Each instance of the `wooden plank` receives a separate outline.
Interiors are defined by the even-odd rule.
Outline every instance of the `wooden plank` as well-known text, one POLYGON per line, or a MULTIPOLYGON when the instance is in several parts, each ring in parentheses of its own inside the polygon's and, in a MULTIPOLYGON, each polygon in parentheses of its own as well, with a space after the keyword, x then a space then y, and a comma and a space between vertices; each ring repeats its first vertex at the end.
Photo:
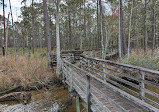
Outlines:
POLYGON ((94 86, 92 86, 92 89, 94 89, 94 91, 98 92, 98 93, 101 97, 107 101, 112 105, 115 107, 113 108, 115 108, 120 112, 126 112, 126 110, 124 108, 117 104, 110 98, 98 89, 94 86))

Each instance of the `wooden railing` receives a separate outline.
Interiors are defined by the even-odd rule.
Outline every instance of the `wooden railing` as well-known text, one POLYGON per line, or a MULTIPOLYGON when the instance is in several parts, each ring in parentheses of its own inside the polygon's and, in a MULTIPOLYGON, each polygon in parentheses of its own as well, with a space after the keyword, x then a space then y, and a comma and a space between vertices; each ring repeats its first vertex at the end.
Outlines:
MULTIPOLYGON (((140 67, 124 64, 113 62, 108 60, 104 60, 95 58, 91 58, 83 56, 81 56, 81 68, 82 68, 93 74, 101 80, 114 86, 128 93, 126 96, 132 100, 134 100, 135 99, 131 99, 130 96, 134 96, 138 99, 145 103, 150 104, 154 107, 159 108, 159 71, 156 71, 140 67)), ((137 100, 134 101, 137 102, 137 100)))
POLYGON ((97 98, 95 94, 106 100, 111 104, 115 106, 116 109, 120 112, 125 112, 125 111, 121 106, 117 104, 95 86, 95 83, 98 83, 98 86, 103 87, 107 87, 124 97, 147 110, 154 111, 154 112, 159 111, 156 107, 157 107, 158 107, 158 103, 155 102, 145 96, 145 92, 146 94, 148 93, 158 98, 158 93, 152 92, 152 91, 145 88, 145 84, 149 84, 159 88, 158 84, 154 84, 156 83, 151 81, 146 80, 147 73, 151 74, 155 74, 152 76, 156 77, 158 76, 158 72, 153 72, 153 71, 142 68, 127 65, 104 60, 90 58, 82 56, 81 59, 81 68, 78 67, 63 59, 62 60, 62 68, 63 74, 66 79, 67 84, 70 86, 71 91, 75 89, 78 93, 81 98, 86 102, 87 106, 87 112, 89 112, 92 110, 99 111, 97 105, 104 110, 108 112, 110 112, 110 111, 106 106, 102 105, 101 101, 97 98), (128 78, 129 79, 135 80, 139 83, 137 84, 136 84, 130 81, 124 79, 119 76, 123 76, 128 78), (139 74, 140 77, 133 76, 127 73, 128 71, 136 73, 140 73, 139 74), (141 91, 139 92, 134 91, 128 87, 131 86, 137 89, 141 91), (147 104, 151 102, 155 107, 154 107, 149 104, 147 104), (130 86, 124 86, 123 83, 124 83, 130 86), (118 69, 121 69, 122 71, 118 71, 118 69), (113 68, 109 67, 107 66, 112 66, 113 68), (137 98, 135 97, 133 96, 137 96, 137 98), (117 75, 113 74, 116 73, 117 75))

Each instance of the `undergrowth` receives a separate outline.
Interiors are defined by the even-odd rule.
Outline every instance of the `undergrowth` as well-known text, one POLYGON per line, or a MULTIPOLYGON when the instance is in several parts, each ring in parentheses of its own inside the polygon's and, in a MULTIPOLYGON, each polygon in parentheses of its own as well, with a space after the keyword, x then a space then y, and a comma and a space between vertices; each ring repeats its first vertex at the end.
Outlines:
POLYGON ((128 58, 123 58, 122 61, 122 63, 129 64, 142 67, 151 69, 155 70, 159 70, 159 52, 155 52, 155 53, 152 57, 149 53, 147 56, 142 55, 143 53, 136 54, 135 52, 131 52, 128 62, 127 59, 128 58))
POLYGON ((31 54, 30 58, 28 58, 28 55, 21 55, 17 56, 17 67, 15 63, 14 55, 7 55, 6 57, 0 56, 0 91, 2 91, 11 88, 19 86, 27 87, 28 86, 36 86, 37 83, 45 83, 49 80, 53 78, 55 76, 53 70, 49 70, 48 67, 48 63, 47 58, 46 56, 42 56, 38 53, 33 54, 35 55, 31 54))

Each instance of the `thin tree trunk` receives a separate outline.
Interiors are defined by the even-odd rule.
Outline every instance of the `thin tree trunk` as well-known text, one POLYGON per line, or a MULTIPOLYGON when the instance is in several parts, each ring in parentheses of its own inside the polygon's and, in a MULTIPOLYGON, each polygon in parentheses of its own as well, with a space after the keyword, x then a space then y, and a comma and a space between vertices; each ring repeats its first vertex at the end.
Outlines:
POLYGON ((6 37, 6 41, 5 45, 6 43, 5 47, 6 47, 5 53, 7 56, 8 46, 8 31, 9 23, 9 19, 10 13, 8 13, 7 28, 6 37))
POLYGON ((86 5, 85 7, 86 0, 84 0, 84 43, 83 41, 84 45, 84 49, 86 49, 86 5))
POLYGON ((126 53, 126 41, 124 35, 124 31, 123 18, 123 11, 122 4, 122 0, 118 0, 120 1, 120 10, 119 8, 120 12, 120 28, 121 42, 121 47, 122 51, 121 49, 123 55, 127 54, 126 53))
POLYGON ((147 54, 147 42, 148 38, 147 31, 147 0, 145 0, 145 23, 144 28, 145 26, 144 35, 144 42, 145 40, 144 44, 145 42, 144 47, 144 52, 146 56, 147 54))
POLYGON ((47 39, 47 45, 48 57, 49 62, 50 60, 51 46, 50 32, 49 23, 48 13, 47 8, 46 0, 43 0, 44 16, 45 20, 45 35, 47 39))
POLYGON ((120 11, 121 7, 120 9, 121 5, 120 4, 121 0, 119 0, 119 28, 118 40, 118 44, 119 56, 119 60, 121 63, 121 53, 122 55, 121 47, 122 49, 121 44, 121 20, 120 19, 121 19, 120 15, 121 17, 121 11, 120 13, 121 9, 120 11))
POLYGON ((99 0, 100 10, 101 24, 101 39, 102 53, 102 59, 105 59, 105 44, 104 46, 105 41, 104 30, 104 16, 103 15, 102 4, 101 0, 99 0))
POLYGON ((155 13, 155 6, 156 0, 153 0, 153 18, 152 22, 153 20, 153 25, 152 30, 153 38, 152 51, 152 55, 154 54, 155 44, 155 40, 156 36, 155 32, 156 34, 156 23, 155 18, 156 20, 155 13))
POLYGON ((56 10, 56 36, 57 40, 56 38, 57 42, 56 44, 57 46, 57 52, 56 50, 57 54, 57 67, 56 71, 57 75, 60 75, 61 68, 61 64, 60 51, 60 43, 59 30, 59 0, 57 0, 57 4, 56 7, 57 5, 56 10))
MULTIPOLYGON (((4 27, 4 39, 3 46, 5 46, 6 38, 6 32, 5 29, 6 31, 5 26, 5 7, 4 3, 5 5, 4 0, 3 1, 3 15, 4 27)), ((3 57, 5 54, 5 48, 3 48, 3 57)))
POLYGON ((71 20, 70 9, 68 9, 68 13, 69 25, 69 46, 70 44, 69 48, 72 50, 73 49, 72 46, 72 31, 71 20))
MULTIPOLYGON (((83 48, 83 39, 81 31, 82 31, 82 28, 79 29, 80 31, 79 30, 80 34, 80 50, 84 49, 83 48)), ((80 11, 80 18, 82 14, 81 13, 82 13, 81 10, 80 11)), ((79 20, 79 24, 81 25, 81 20, 79 20)), ((81 3, 80 5, 80 9, 81 9, 81 3)))
POLYGON ((100 45, 100 37, 99 24, 99 0, 97 0, 97 49, 99 49, 100 45))
POLYGON ((33 49, 33 55, 35 51, 35 43, 36 45, 35 39, 36 35, 35 37, 35 31, 36 33, 35 28, 35 20, 34 11, 34 7, 33 3, 34 5, 34 0, 32 0, 31 14, 32 18, 32 43, 33 47, 32 45, 33 49))
POLYGON ((14 45, 15 57, 16 69, 18 65, 17 64, 17 54, 16 45, 15 34, 14 30, 15 32, 14 26, 13 17, 11 4, 10 0, 9 0, 10 10, 11 15, 12 19, 12 25, 13 35, 14 45))
POLYGON ((129 56, 130 46, 131 37, 130 39, 131 35, 131 23, 132 19, 133 7, 133 0, 132 3, 131 10, 130 17, 129 21, 130 19, 129 24, 129 36, 128 45, 128 49, 127 62, 129 60, 129 56))

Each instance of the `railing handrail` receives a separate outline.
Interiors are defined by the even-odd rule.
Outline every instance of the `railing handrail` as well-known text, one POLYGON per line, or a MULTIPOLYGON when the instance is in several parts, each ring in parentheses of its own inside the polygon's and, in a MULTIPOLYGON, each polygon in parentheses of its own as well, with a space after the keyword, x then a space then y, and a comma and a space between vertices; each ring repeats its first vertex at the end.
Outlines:
MULTIPOLYGON (((159 111, 159 109, 158 109, 147 103, 135 97, 124 91, 123 91, 116 87, 106 82, 101 79, 98 78, 87 71, 84 70, 80 68, 75 65, 74 65, 67 61, 63 59, 62 58, 63 63, 65 63, 70 67, 72 67, 84 73, 83 74, 83 75, 88 76, 94 79, 95 79, 103 84, 108 87, 112 89, 113 89, 113 91, 119 92, 122 96, 127 98, 142 106, 147 109, 149 109, 156 112, 157 111, 159 111)), ((106 60, 96 59, 100 61, 101 60, 103 62, 113 62, 108 60, 104 61, 106 60)), ((94 58, 90 58, 88 59, 92 59, 94 58)))
POLYGON ((144 72, 149 73, 151 73, 148 75, 153 75, 151 74, 158 76, 159 78, 159 71, 146 68, 132 65, 119 63, 120 62, 114 62, 109 60, 105 60, 97 58, 86 57, 86 56, 81 55, 81 57, 92 60, 99 61, 104 63, 116 65, 122 67, 124 67, 130 69, 144 72))

